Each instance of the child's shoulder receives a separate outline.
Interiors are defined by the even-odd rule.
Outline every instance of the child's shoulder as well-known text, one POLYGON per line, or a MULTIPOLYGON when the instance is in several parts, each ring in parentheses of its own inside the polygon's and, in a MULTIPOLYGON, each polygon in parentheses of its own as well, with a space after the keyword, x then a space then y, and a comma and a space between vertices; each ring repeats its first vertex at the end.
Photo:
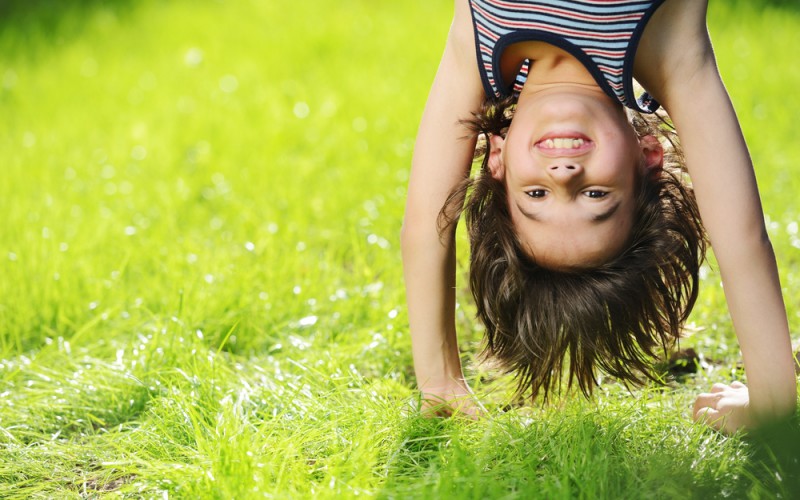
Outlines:
POLYGON ((470 0, 455 0, 453 20, 448 35, 448 43, 456 52, 457 57, 466 61, 470 61, 475 59, 475 34, 472 22, 472 16, 470 4, 470 0))
POLYGON ((451 27, 451 33, 456 32, 463 35, 468 35, 471 37, 473 34, 472 15, 471 10, 470 0, 455 0, 453 23, 451 27))
POLYGON ((646 26, 636 51, 634 70, 635 78, 664 106, 667 102, 667 94, 685 82, 695 69, 714 62, 706 24, 708 0, 666 0, 656 11, 646 26))
MULTIPOLYGON (((698 26, 705 26, 706 16, 708 8, 708 0, 666 0, 659 5, 648 23, 647 29, 645 32, 645 37, 650 32, 656 32, 660 33, 665 32, 669 34, 678 33, 690 34, 697 31, 698 26)), ((676 38, 672 41, 679 42, 680 38, 676 38)))

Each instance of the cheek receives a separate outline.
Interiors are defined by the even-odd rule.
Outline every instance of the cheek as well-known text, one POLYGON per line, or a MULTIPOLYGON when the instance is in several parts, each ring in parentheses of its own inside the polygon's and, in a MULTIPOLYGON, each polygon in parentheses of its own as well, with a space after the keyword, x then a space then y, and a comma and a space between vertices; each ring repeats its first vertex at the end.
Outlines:
POLYGON ((631 153, 640 150, 638 138, 635 131, 630 124, 626 122, 622 123, 616 123, 610 124, 606 127, 602 138, 604 142, 615 149, 631 153))
POLYGON ((637 141, 623 140, 619 138, 616 142, 611 142, 607 143, 608 147, 604 148, 603 154, 598 159, 598 167, 612 176, 626 175, 635 172, 637 166, 643 162, 642 154, 637 141))
POLYGON ((513 163, 522 160, 525 156, 529 156, 531 145, 528 141, 522 138, 516 138, 518 137, 511 138, 510 136, 507 138, 505 151, 507 160, 513 163))
POLYGON ((533 125, 529 123, 520 123, 516 117, 515 118, 505 137, 505 151, 517 155, 526 153, 530 151, 533 145, 533 137, 535 134, 533 125))

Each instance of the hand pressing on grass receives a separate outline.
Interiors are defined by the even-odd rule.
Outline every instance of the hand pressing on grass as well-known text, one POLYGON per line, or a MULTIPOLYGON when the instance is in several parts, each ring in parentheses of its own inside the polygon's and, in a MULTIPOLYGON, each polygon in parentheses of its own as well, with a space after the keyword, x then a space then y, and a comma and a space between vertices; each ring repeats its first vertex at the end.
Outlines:
POLYGON ((422 397, 421 411, 426 417, 439 417, 462 416, 475 420, 485 413, 485 409, 477 400, 468 385, 462 380, 457 380, 450 383, 434 387, 421 387, 422 397))
POLYGON ((712 387, 711 392, 699 394, 694 403, 693 414, 695 422, 702 422, 715 429, 728 434, 733 433, 740 429, 751 425, 749 406, 750 401, 748 388, 740 382, 736 381, 729 385, 716 382, 712 387))

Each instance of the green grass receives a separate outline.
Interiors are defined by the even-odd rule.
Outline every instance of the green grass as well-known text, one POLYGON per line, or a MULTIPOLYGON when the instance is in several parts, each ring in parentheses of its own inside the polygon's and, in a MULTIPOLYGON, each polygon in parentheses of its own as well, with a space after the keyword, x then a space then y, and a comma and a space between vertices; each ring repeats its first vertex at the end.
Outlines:
MULTIPOLYGON (((648 498, 792 496, 786 459, 756 460, 760 449, 740 436, 727 438, 689 422, 692 395, 713 383, 743 376, 717 273, 710 267, 693 320, 699 331, 685 341, 709 359, 705 372, 667 387, 628 392, 608 383, 591 402, 573 395, 545 407, 509 406, 508 380, 474 363, 481 342, 466 288, 459 289, 458 321, 468 376, 491 415, 478 423, 420 418, 413 410, 415 395, 398 241, 413 137, 449 22, 448 2, 343 0, 283 3, 268 1, 86 1, 67 4, 43 1, 6 3, 0 23, 0 214, 0 498, 258 498, 265 497, 648 498)), ((798 206, 800 145, 794 134, 800 76, 794 53, 800 14, 793 6, 712 3, 711 23, 720 63, 751 147, 781 271, 793 333, 800 329, 798 206)))

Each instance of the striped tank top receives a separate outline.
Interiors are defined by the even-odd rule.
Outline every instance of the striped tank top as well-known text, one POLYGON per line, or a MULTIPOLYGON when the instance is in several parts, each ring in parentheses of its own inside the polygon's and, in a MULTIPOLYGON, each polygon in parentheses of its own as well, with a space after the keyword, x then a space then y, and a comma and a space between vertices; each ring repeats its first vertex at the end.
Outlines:
POLYGON ((470 0, 480 73, 487 96, 497 98, 518 94, 527 77, 532 61, 525 60, 514 82, 504 83, 500 68, 501 56, 505 48, 514 43, 524 41, 542 41, 566 50, 583 64, 606 93, 627 107, 647 113, 655 112, 660 105, 646 92, 636 98, 633 80, 633 65, 637 45, 648 20, 664 0, 470 0))

